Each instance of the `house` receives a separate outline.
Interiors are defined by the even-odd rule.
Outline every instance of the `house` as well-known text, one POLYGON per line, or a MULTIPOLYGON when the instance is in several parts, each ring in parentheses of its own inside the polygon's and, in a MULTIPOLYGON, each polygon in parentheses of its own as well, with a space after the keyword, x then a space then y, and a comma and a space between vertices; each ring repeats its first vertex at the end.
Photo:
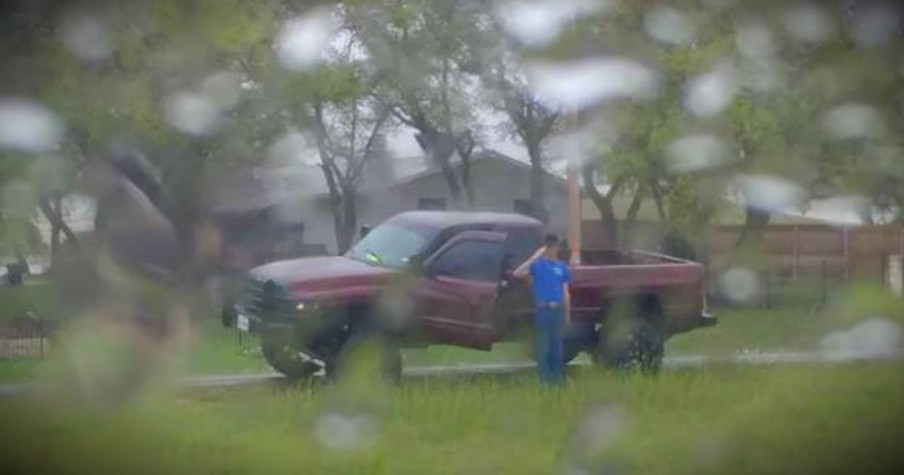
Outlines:
MULTIPOLYGON (((328 189, 320 169, 310 165, 230 170, 213 179, 209 188, 210 209, 216 217, 231 217, 234 223, 246 222, 243 233, 256 233, 269 245, 276 246, 291 254, 298 254, 301 247, 325 249, 328 253, 335 253, 337 249, 328 189), (275 236, 272 229, 284 230, 275 236), (255 216, 264 221, 254 222, 255 216)), ((453 201, 440 170, 421 155, 374 160, 367 165, 357 198, 358 226, 375 225, 400 212, 421 209, 451 209, 453 201)), ((521 212, 529 215, 530 167, 528 163, 494 152, 483 152, 471 158, 471 172, 475 199, 473 210, 480 211, 521 212)), ((549 216, 548 224, 551 231, 563 234, 566 227, 566 195, 564 178, 547 171, 544 200, 549 216)), ((225 247, 239 238, 224 227, 225 247)), ((461 175, 461 162, 457 160, 452 163, 457 175, 461 175)), ((242 226, 231 225, 231 229, 241 230, 242 226)))

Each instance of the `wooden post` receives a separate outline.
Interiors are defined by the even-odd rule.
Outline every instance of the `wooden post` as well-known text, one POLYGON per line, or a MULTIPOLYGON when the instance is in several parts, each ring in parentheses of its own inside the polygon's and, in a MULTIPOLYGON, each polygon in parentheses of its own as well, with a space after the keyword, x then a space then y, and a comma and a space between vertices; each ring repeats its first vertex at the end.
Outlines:
POLYGON ((799 257, 799 234, 798 225, 793 225, 793 255, 792 274, 792 278, 796 281, 798 277, 799 257))
POLYGON ((580 265, 581 236, 581 222, 582 218, 581 207, 581 195, 578 183, 578 174, 577 165, 570 161, 568 166, 566 179, 567 195, 568 237, 571 253, 569 261, 571 265, 580 265))

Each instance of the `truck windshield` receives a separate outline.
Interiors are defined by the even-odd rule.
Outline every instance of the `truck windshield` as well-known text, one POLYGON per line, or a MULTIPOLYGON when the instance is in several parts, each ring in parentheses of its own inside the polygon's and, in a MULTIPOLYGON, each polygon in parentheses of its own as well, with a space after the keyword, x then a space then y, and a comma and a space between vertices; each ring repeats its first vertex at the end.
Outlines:
POLYGON ((438 231, 432 228, 409 225, 408 226, 397 223, 386 223, 377 227, 370 232, 348 252, 348 257, 374 265, 399 269, 406 267, 411 257, 424 252, 429 244, 435 237, 438 231))

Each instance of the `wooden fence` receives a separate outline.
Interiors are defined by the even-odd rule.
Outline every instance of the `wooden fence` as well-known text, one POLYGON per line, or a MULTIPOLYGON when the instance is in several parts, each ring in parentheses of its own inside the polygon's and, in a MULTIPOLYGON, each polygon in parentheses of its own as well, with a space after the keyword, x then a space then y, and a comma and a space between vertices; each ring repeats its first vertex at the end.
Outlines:
MULTIPOLYGON (((831 276, 844 279, 886 280, 890 256, 904 255, 904 226, 863 226, 855 228, 840 228, 818 224, 782 224, 768 226, 761 237, 767 269, 772 273, 789 277, 821 275, 827 271, 831 276)), ((706 260, 712 268, 721 268, 731 254, 743 226, 739 225, 718 225, 711 230, 709 241, 698 247, 706 256, 706 260)), ((662 250, 662 234, 657 223, 639 221, 634 232, 636 248, 662 250)), ((608 247, 602 236, 602 227, 598 221, 585 221, 582 231, 582 242, 586 249, 603 249, 608 247)))

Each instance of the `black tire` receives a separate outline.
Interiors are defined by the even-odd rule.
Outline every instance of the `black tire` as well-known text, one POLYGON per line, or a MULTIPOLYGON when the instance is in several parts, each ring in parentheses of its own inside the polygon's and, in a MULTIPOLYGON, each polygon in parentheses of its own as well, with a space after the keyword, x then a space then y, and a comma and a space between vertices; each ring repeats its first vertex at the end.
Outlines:
POLYGON ((394 338, 364 330, 350 330, 352 331, 336 355, 327 362, 326 369, 326 375, 329 380, 336 381, 342 378, 350 364, 355 364, 354 358, 358 352, 368 347, 376 351, 377 355, 380 360, 378 368, 380 378, 386 382, 395 384, 401 380, 402 368, 401 352, 394 338))
POLYGON ((296 346, 290 343, 264 340, 261 344, 261 350, 264 357, 268 364, 276 371, 291 379, 306 379, 311 377, 320 369, 320 365, 304 357, 296 346))
POLYGON ((626 314, 608 315, 600 330, 600 335, 596 350, 593 355, 595 363, 620 371, 652 373, 658 372, 661 367, 664 351, 664 330, 662 324, 661 311, 657 301, 645 300, 633 305, 621 306, 622 312, 627 308, 633 307, 639 310, 626 314))

